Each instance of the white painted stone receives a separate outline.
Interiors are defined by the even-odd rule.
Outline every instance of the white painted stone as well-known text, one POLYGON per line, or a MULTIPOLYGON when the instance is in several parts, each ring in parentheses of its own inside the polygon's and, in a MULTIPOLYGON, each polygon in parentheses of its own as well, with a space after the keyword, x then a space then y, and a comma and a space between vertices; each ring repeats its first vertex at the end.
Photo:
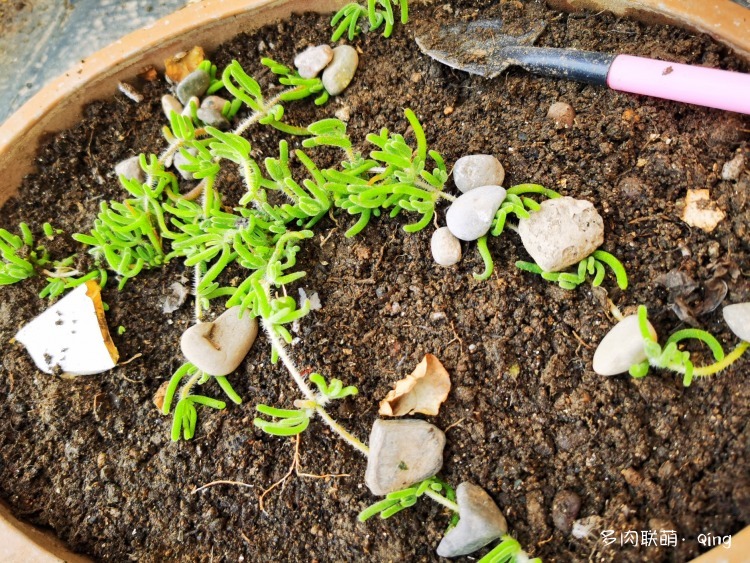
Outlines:
POLYGON ((746 302, 744 303, 733 304, 723 308, 723 314, 725 321, 734 334, 744 341, 750 341, 750 303, 746 302))
POLYGON ((453 235, 447 227, 439 227, 433 234, 431 240, 431 251, 435 262, 439 265, 449 267, 461 261, 462 253, 460 241, 453 235))
POLYGON ((471 241, 478 239, 489 231, 496 213, 506 196, 506 190, 500 186, 494 185, 488 185, 475 188, 459 197, 450 207, 446 214, 446 220, 447 226, 451 233, 460 240, 471 241))
MULTIPOLYGON (((647 359, 644 349, 644 341, 639 328, 638 315, 630 315, 619 322, 605 335, 595 351, 593 359, 593 369, 598 375, 611 376, 627 372, 632 365, 640 363, 647 359)), ((652 337, 656 340, 657 336, 653 327, 649 322, 648 327, 652 337)))
POLYGON ((438 546, 437 551, 438 556, 447 558, 470 554, 500 537, 507 532, 507 522, 500 510, 492 499, 482 488, 467 482, 463 482, 456 488, 456 498, 459 509, 459 521, 456 527, 447 532, 438 546))
POLYGON ((604 227, 603 220, 591 202, 567 197, 562 197, 543 201, 540 210, 531 212, 530 217, 519 221, 518 231, 525 249, 543 270, 549 272, 557 272, 577 263, 591 254, 604 242, 604 227))
POLYGON ((118 163, 115 167, 115 172, 118 178, 122 176, 129 180, 136 180, 142 183, 146 180, 146 176, 143 170, 140 166, 140 160, 139 156, 134 156, 118 163))
POLYGON ((373 425, 369 440, 370 451, 365 476, 365 482, 370 490, 375 495, 381 496, 407 487, 437 474, 442 467, 445 442, 445 435, 439 428, 425 421, 416 419, 386 420, 377 419, 373 425))
POLYGON ((456 186, 463 194, 480 186, 494 185, 501 186, 505 177, 505 171, 498 159, 491 155, 478 154, 476 155, 469 155, 459 158, 453 169, 453 178, 456 186))
POLYGON ((240 364, 250 349, 256 338, 258 330, 258 324, 256 318, 251 318, 247 310, 239 317, 242 307, 236 306, 229 309, 212 322, 199 323, 188 328, 181 337, 181 349, 187 360, 206 373, 215 376, 222 376, 233 372, 240 364))
POLYGON ((322 81, 325 88, 328 93, 333 96, 340 94, 350 83, 356 71, 358 64, 358 56, 357 52, 353 47, 346 45, 342 45, 333 49, 333 58, 323 72, 322 81))
POLYGON ((179 115, 183 112, 183 107, 179 100, 174 96, 170 94, 165 94, 167 95, 162 96, 161 101, 163 111, 166 117, 169 119, 172 111, 179 115))
POLYGON ((297 69, 299 74, 302 78, 314 78, 330 63, 333 57, 333 49, 327 45, 320 45, 316 46, 311 46, 295 56, 294 65, 297 69))

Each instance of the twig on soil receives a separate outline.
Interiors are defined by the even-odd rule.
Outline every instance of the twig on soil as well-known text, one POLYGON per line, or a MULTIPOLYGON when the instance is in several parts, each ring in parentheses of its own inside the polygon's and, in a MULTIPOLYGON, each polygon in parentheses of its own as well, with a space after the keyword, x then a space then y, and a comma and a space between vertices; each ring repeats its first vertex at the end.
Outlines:
POLYGON ((447 431, 461 424, 466 418, 464 417, 446 427, 443 433, 447 433, 447 431))
POLYGON ((139 358, 144 354, 141 353, 136 353, 136 354, 127 360, 123 362, 118 363, 118 367, 120 367, 128 364, 139 358))
POLYGON ((227 480, 218 480, 211 482, 194 489, 190 494, 195 494, 201 491, 210 487, 222 484, 241 486, 250 488, 254 488, 252 484, 242 482, 227 480))
POLYGON ((588 349, 592 349, 594 347, 589 344, 587 344, 573 329, 572 333, 573 335, 580 344, 584 347, 588 349))

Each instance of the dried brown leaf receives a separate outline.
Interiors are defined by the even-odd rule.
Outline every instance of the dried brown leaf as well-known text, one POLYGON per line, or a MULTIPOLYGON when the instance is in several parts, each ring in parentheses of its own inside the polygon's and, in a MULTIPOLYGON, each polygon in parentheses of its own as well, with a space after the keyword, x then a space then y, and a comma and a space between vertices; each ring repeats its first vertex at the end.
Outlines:
POLYGON ((416 413, 420 413, 433 416, 437 415, 441 404, 446 400, 451 387, 450 376, 441 363, 434 355, 427 353, 412 373, 396 383, 394 389, 390 391, 384 400, 380 402, 379 414, 386 416, 401 416, 416 413))

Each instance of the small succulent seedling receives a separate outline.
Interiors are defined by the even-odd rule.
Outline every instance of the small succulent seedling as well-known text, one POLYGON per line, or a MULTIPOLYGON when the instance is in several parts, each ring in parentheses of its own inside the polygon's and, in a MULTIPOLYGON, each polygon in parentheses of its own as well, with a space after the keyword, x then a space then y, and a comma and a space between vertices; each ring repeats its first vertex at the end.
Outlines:
POLYGON ((718 340, 712 335, 706 331, 698 329, 685 329, 677 331, 670 336, 663 347, 653 338, 648 326, 647 309, 641 304, 638 308, 639 327, 644 343, 644 349, 647 359, 630 367, 629 373, 635 378, 642 378, 648 374, 650 367, 670 370, 683 375, 683 386, 689 386, 695 376, 706 377, 717 373, 727 368, 743 354, 750 344, 743 341, 727 356, 718 340), (692 364, 690 352, 679 349, 678 344, 683 340, 695 339, 707 345, 714 357, 715 363, 706 366, 696 367, 692 364))
POLYGON ((332 18, 331 25, 336 28, 331 37, 332 42, 338 41, 346 32, 350 41, 363 30, 359 21, 366 18, 370 30, 376 30, 384 25, 383 36, 387 38, 391 35, 395 21, 395 13, 394 6, 400 8, 400 22, 405 25, 408 21, 408 0, 367 0, 367 6, 356 3, 350 3, 341 8, 332 18))
POLYGON ((517 261, 515 266, 522 270, 540 275, 543 279, 557 283, 562 289, 573 290, 592 276, 591 285, 597 287, 601 285, 606 274, 604 265, 608 265, 615 275, 618 286, 624 290, 628 287, 627 274, 621 262, 610 253, 600 250, 596 250, 588 257, 580 261, 575 273, 561 272, 544 272, 537 264, 524 261, 517 261))
POLYGON ((510 536, 506 535, 502 537, 502 541, 483 557, 477 563, 542 563, 541 558, 535 558, 531 559, 522 548, 519 542, 510 536))

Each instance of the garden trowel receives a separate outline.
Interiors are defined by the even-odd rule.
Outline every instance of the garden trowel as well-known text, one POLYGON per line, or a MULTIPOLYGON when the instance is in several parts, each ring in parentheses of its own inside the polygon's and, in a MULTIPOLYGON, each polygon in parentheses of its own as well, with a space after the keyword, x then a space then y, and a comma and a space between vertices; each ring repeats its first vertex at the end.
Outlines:
POLYGON ((509 67, 515 65, 535 74, 607 86, 615 90, 652 96, 676 101, 750 114, 750 74, 662 61, 622 54, 618 55, 571 49, 537 47, 533 45, 544 29, 544 23, 539 23, 531 30, 519 35, 503 34, 503 21, 495 19, 445 25, 435 28, 416 37, 419 48, 427 55, 453 68, 493 79, 509 67))

